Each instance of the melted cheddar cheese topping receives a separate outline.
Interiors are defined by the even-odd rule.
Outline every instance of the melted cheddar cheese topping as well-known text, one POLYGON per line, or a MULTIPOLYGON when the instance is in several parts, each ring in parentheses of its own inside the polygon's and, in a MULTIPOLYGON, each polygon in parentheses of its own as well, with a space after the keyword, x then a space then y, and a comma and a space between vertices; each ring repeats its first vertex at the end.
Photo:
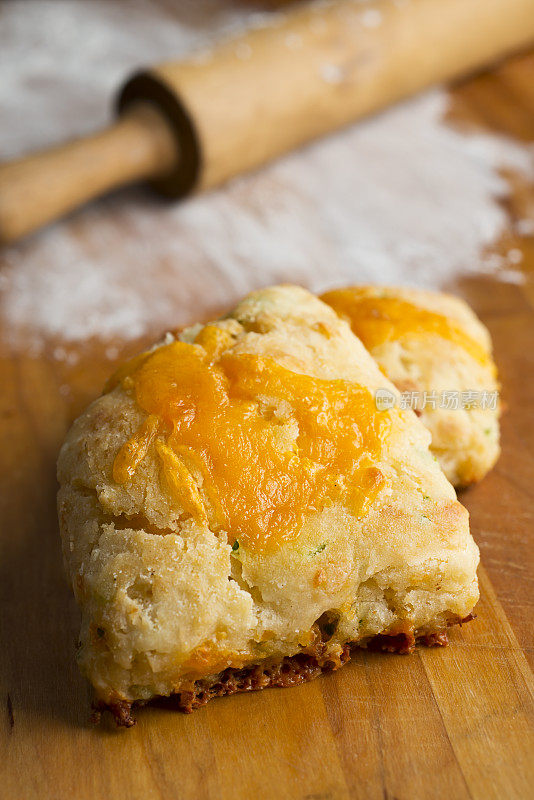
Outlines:
POLYGON ((225 531, 230 543, 239 542, 256 549, 275 547, 298 536, 306 516, 339 503, 356 517, 364 516, 386 480, 375 465, 391 425, 390 412, 378 412, 370 390, 343 379, 327 380, 294 372, 266 356, 233 353, 228 347, 233 343, 230 334, 216 326, 206 326, 192 344, 176 341, 131 360, 116 373, 108 389, 119 383, 131 394, 147 417, 131 439, 122 446, 114 460, 113 477, 119 485, 130 481, 151 447, 155 450, 160 468, 160 484, 181 509, 181 518, 190 517, 215 531, 225 531))
POLYGON ((491 366, 491 359, 485 348, 466 333, 458 322, 443 315, 398 298, 384 295, 380 296, 369 296, 362 293, 355 287, 327 292, 320 298, 333 308, 337 314, 348 321, 353 331, 370 351, 385 343, 412 337, 423 338, 429 334, 441 337, 461 347, 483 366, 491 366))

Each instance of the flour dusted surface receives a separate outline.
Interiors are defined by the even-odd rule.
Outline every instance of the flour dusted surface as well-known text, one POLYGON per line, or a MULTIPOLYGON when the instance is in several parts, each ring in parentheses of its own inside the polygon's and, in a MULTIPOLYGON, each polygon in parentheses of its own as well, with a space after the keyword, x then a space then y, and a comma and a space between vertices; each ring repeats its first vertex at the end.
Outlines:
MULTIPOLYGON (((219 312, 251 289, 282 281, 299 282, 315 291, 348 282, 407 283, 434 288, 444 287, 460 275, 501 269, 503 260, 482 254, 501 234, 507 217, 498 200, 507 194, 507 185, 497 172, 500 165, 532 174, 532 151, 499 136, 464 134, 443 123, 448 104, 446 92, 436 90, 326 139, 215 192, 177 205, 164 204, 143 190, 130 190, 95 204, 4 253, 0 274, 1 312, 12 348, 30 345, 37 351, 49 338, 79 341, 88 338, 133 338, 190 322, 200 315, 219 312)), ((139 0, 111 4, 86 0, 70 3, 54 1, 35 3, 13 2, 4 7, 0 46, 6 67, 0 93, 3 121, 2 157, 12 157, 107 123, 109 101, 122 79, 138 65, 204 48, 218 35, 266 20, 257 11, 217 0, 180 3, 180 23, 169 4, 139 0)), ((369 1, 362 13, 362 25, 381 24, 369 1)), ((330 65, 324 64, 324 79, 336 81, 330 65)), ((517 251, 508 260, 517 265, 517 251)), ((502 273, 513 279, 517 272, 502 273)))

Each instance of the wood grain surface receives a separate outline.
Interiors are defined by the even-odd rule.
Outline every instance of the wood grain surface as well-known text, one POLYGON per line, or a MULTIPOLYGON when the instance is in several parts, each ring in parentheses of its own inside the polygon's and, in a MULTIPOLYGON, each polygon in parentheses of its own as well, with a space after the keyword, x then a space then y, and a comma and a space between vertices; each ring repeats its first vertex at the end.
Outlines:
MULTIPOLYGON (((453 287, 473 305, 493 334, 507 411, 503 419, 503 455, 494 471, 480 484, 462 494, 483 559, 480 573, 482 596, 475 621, 453 632, 448 649, 420 649, 412 657, 360 652, 339 672, 291 690, 273 690, 221 699, 188 717, 165 706, 142 709, 135 729, 118 732, 109 721, 95 729, 89 724, 89 689, 73 661, 79 617, 62 569, 55 508, 55 459, 68 424, 99 391, 112 366, 98 341, 77 348, 78 364, 5 352, 0 357, 1 555, 0 559, 2 716, 0 753, 1 793, 7 800, 26 798, 165 798, 240 800, 260 798, 300 798, 308 800, 446 798, 450 800, 532 798, 534 783, 534 696, 532 499, 534 482, 534 289, 534 239, 515 239, 510 232, 501 245, 522 248, 525 284, 502 283, 489 278, 468 279, 453 287)), ((455 117, 530 141, 534 139, 534 55, 526 55, 455 89, 455 117)), ((519 175, 515 180, 510 215, 534 218, 534 192, 519 175)), ((116 343, 122 354, 134 351, 140 343, 116 343)))

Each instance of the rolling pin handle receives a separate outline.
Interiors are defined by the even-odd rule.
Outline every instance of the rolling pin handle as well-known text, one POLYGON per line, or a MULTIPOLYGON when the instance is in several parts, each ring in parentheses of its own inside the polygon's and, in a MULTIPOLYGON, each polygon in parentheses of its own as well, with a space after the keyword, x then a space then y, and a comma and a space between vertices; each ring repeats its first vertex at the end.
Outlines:
POLYGON ((0 165, 0 244, 8 244, 67 213, 85 202, 120 186, 140 180, 162 176, 174 169, 179 160, 179 147, 174 131, 154 106, 148 103, 140 103, 129 106, 115 124, 100 132, 12 162, 0 165))

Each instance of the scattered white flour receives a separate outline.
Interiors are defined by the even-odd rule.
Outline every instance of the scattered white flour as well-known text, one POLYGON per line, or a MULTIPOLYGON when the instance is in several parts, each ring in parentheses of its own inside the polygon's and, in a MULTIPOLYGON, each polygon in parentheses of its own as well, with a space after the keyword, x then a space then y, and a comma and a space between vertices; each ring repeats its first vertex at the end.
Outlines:
MULTIPOLYGON (((50 339, 72 342, 89 338, 133 338, 177 326, 221 310, 252 289, 278 281, 295 281, 316 290, 350 282, 408 283, 437 288, 451 284, 457 276, 517 266, 521 253, 515 249, 505 257, 483 255, 484 249, 496 241, 508 222, 499 198, 507 194, 507 185, 497 171, 502 166, 534 174, 532 151, 500 136, 463 134, 442 122, 448 101, 445 91, 435 90, 289 156, 218 191, 175 205, 163 203, 142 189, 126 191, 95 204, 4 253, 0 274, 2 327, 12 348, 31 345, 36 352, 50 339)), ((170 3, 135 0, 113 3, 88 0, 29 3, 17 1, 3 7, 0 44, 4 64, 0 98, 3 158, 105 125, 109 99, 125 74, 138 64, 182 54, 224 32, 264 18, 220 0, 180 3, 180 24, 170 3)), ((532 234, 534 227, 529 219, 521 221, 523 233, 532 234)), ((506 279, 517 280, 520 273, 511 269, 506 279)), ((326 70, 326 78, 335 83, 335 76, 326 70)))

